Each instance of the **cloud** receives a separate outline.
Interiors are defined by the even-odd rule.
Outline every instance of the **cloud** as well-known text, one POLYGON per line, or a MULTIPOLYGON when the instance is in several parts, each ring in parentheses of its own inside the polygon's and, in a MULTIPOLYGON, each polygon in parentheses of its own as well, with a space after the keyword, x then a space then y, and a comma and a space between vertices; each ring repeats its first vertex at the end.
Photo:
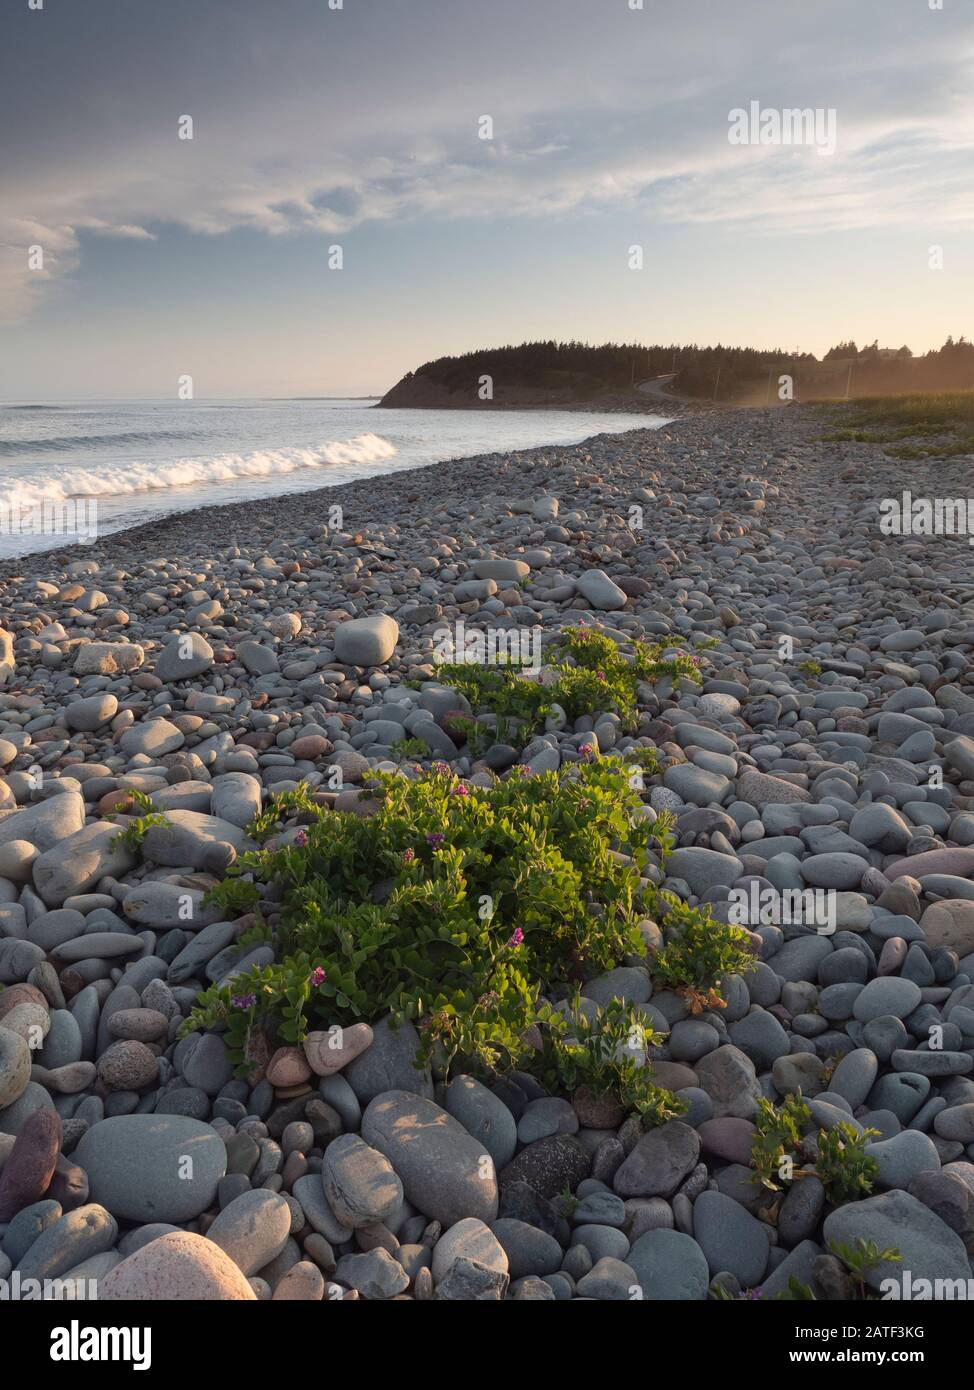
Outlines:
POLYGON ((237 0, 233 25, 207 33, 223 8, 219 0, 198 15, 173 0, 169 25, 148 36, 136 24, 167 26, 158 12, 144 16, 105 0, 100 13, 114 20, 113 49, 90 32, 91 69, 72 50, 44 52, 42 31, 24 26, 50 94, 31 108, 43 126, 12 145, 13 172, 0 199, 0 291, 11 317, 24 316, 78 267, 86 234, 152 243, 173 226, 211 237, 246 228, 274 238, 302 233, 342 238, 367 222, 522 219, 631 210, 643 220, 795 233, 905 225, 973 225, 974 104, 967 95, 972 31, 903 0, 820 0, 814 15, 783 18, 778 4, 753 0, 747 15, 704 0, 635 15, 624 8, 608 19, 586 0, 534 0, 529 11, 511 0, 494 0, 490 15, 474 0, 430 6, 422 0, 370 9, 363 0, 327 17, 320 0, 273 13, 237 0), (731 146, 727 113, 755 99, 764 106, 835 107, 839 148, 828 159, 807 148, 731 146), (194 114, 194 140, 177 140, 175 122, 186 110, 194 114), (27 246, 44 246, 44 272, 27 271, 27 246), (494 118, 495 140, 477 139, 477 120, 486 112, 494 118))
POLYGON ((78 222, 77 227, 82 230, 90 231, 96 234, 120 239, 141 240, 153 241, 158 239, 155 234, 140 226, 129 224, 112 224, 96 218, 89 218, 78 222))

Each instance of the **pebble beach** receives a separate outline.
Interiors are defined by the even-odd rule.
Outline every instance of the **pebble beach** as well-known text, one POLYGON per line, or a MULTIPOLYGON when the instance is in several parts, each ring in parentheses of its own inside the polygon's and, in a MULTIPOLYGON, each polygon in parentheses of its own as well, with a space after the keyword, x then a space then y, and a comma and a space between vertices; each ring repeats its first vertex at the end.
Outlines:
MULTIPOLYGON (((877 444, 826 441, 828 413, 801 408, 688 412, 660 428, 449 462, 294 495, 189 511, 80 545, 0 562, 0 1279, 81 1282, 98 1300, 690 1301, 777 1297, 797 1282, 820 1299, 852 1299, 855 1281, 835 1249, 864 1242, 901 1259, 874 1259, 861 1277, 874 1294, 907 1270, 913 1282, 971 1280, 974 1218, 974 578, 967 535, 889 534, 882 521, 888 499, 964 496, 970 460, 891 460, 877 444), (594 1009, 616 998, 638 1009, 661 1039, 645 1051, 656 1081, 682 1101, 680 1116, 653 1127, 526 1074, 416 1068, 417 1028, 363 1016, 329 1049, 326 1022, 297 1044, 275 1036, 241 1076, 220 1028, 185 1030, 201 991, 275 958, 276 939, 241 943, 255 915, 227 913, 208 896, 254 843, 247 832, 273 796, 304 786, 324 814, 372 815, 375 771, 420 778, 438 767, 474 794, 508 778, 568 778, 579 764, 641 751, 658 759, 640 792, 646 817, 673 814, 676 843, 641 869, 647 882, 726 923, 741 893, 773 903, 789 893, 826 894, 830 925, 746 918, 753 967, 726 977, 705 1008, 653 978, 653 958, 669 928, 647 919, 644 954, 581 976, 581 997, 594 1009), (607 707, 571 719, 558 709, 522 744, 437 678, 437 636, 462 622, 468 632, 531 632, 543 652, 565 627, 608 633, 624 656, 637 640, 698 654, 699 676, 640 684, 634 723, 607 707), (753 1153, 763 1101, 806 1104, 799 1154, 810 1162, 821 1134, 859 1134, 873 1174, 867 1190, 845 1199, 814 1171, 773 1191, 755 1180, 753 1153), (496 735, 471 744, 457 715, 496 735)), ((306 820, 284 815, 276 843, 293 844, 306 820)))

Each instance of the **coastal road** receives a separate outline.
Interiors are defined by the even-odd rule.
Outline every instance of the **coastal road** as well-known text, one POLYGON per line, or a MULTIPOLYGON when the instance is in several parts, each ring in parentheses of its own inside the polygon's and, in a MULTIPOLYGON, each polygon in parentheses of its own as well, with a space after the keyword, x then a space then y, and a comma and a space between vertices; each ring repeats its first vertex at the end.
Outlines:
POLYGON ((739 403, 728 401, 713 402, 703 397, 680 394, 666 389, 676 378, 677 373, 669 373, 645 380, 636 384, 636 389, 642 394, 661 401, 680 402, 702 408, 712 407, 722 409, 738 408, 739 403))
POLYGON ((677 373, 669 373, 645 380, 636 384, 636 388, 639 393, 661 402, 676 402, 683 403, 700 408, 705 408, 713 403, 699 397, 693 397, 664 389, 675 380, 677 373))
POLYGON ((637 384, 636 388, 641 394, 664 399, 690 399, 671 393, 665 392, 663 388, 675 379, 676 373, 671 373, 648 379, 637 384))

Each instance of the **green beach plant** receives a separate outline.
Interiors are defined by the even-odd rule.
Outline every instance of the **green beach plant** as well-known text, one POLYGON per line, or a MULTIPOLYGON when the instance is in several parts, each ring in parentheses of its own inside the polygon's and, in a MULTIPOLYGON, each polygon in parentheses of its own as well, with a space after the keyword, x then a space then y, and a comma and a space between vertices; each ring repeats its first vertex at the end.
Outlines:
POLYGON ((257 923, 238 943, 271 942, 278 959, 204 990, 182 1030, 223 1028, 234 1063, 245 1071, 255 1034, 300 1043, 309 1028, 391 1015, 394 1026, 414 1022, 421 1035, 420 1061, 432 1061, 444 1076, 454 1063, 485 1074, 516 1066, 555 1079, 566 1089, 584 1085, 642 1116, 644 1124, 662 1123, 681 1111, 674 1096, 654 1084, 643 1054, 626 1047, 638 1030, 649 1046, 642 1015, 615 1002, 600 1012, 597 1028, 584 1023, 570 1034, 553 1000, 569 996, 587 979, 641 956, 660 985, 702 992, 718 1003, 721 978, 752 963, 747 935, 660 894, 642 873, 668 828, 648 816, 625 759, 596 757, 542 776, 512 775, 485 788, 463 781, 442 762, 427 770, 375 774, 369 789, 378 809, 366 817, 317 805, 301 787, 275 800, 249 829, 262 847, 241 855, 207 897, 230 913, 257 911, 257 923), (639 923, 663 909, 678 927, 667 951, 648 956, 639 923), (305 821, 296 832, 271 838, 287 818, 305 821), (259 917, 266 898, 273 911, 269 923, 259 917))
MULTIPOLYGON (((165 814, 156 810, 149 795, 139 790, 130 790, 129 795, 133 805, 141 810, 143 814, 132 817, 124 828, 120 829, 110 842, 112 848, 123 846, 131 852, 136 853, 140 850, 146 835, 154 827, 169 825, 169 821, 165 814)), ((116 811, 111 813, 111 818, 125 813, 116 811)))
POLYGON ((565 1030, 545 1029, 541 1060, 529 1067, 550 1090, 574 1093, 584 1089, 597 1098, 608 1098, 627 1112, 637 1112, 645 1128, 655 1127, 686 1112, 686 1104, 669 1091, 656 1085, 646 1050, 664 1039, 649 1026, 640 1010, 615 998, 597 1009, 594 1018, 584 1011, 578 986, 567 1002, 565 1030))
MULTIPOLYGON (((205 990, 185 1029, 227 1025, 237 1012, 247 1013, 246 1028, 315 1022, 350 1022, 391 1013, 396 1021, 416 1021, 423 1037, 423 1055, 488 1067, 523 1062, 532 1050, 524 1035, 533 1024, 562 1025, 542 995, 608 969, 645 949, 638 923, 646 913, 640 875, 654 826, 639 814, 642 804, 619 761, 597 760, 554 775, 510 778, 487 789, 466 784, 441 763, 419 777, 379 774, 372 789, 379 808, 369 817, 315 808, 314 820, 288 843, 241 855, 225 883, 246 879, 275 885, 280 921, 275 937, 281 963, 239 975, 229 987, 205 990), (305 995, 303 983, 319 968, 324 979, 305 995), (624 844, 628 858, 614 852, 624 844)), ((241 890, 220 886, 213 895, 222 901, 241 890)), ((252 893, 242 890, 242 902, 252 906, 252 893)), ((237 1019, 230 1041, 242 1033, 237 1019)))
POLYGON ((674 990, 686 999, 693 1014, 706 1009, 723 1007, 722 982, 730 975, 749 971, 754 965, 754 947, 750 936, 741 928, 712 919, 709 908, 692 908, 670 892, 661 891, 657 896, 657 912, 660 923, 668 932, 667 944, 653 957, 652 974, 659 985, 674 990))
POLYGON ((634 641, 626 653, 610 635, 581 625, 564 629, 546 651, 543 679, 535 680, 523 674, 518 667, 506 665, 484 666, 467 663, 444 664, 437 668, 438 679, 464 696, 473 710, 495 715, 499 741, 524 740, 542 727, 554 704, 560 706, 570 720, 605 712, 616 712, 627 729, 635 728, 637 686, 642 682, 651 683, 665 676, 677 680, 684 677, 699 683, 699 657, 682 650, 665 658, 663 645, 634 641))
POLYGON ((795 1161, 802 1142, 803 1130, 811 1121, 811 1110, 799 1094, 786 1096, 779 1108, 764 1096, 758 1100, 754 1135, 752 1141, 751 1160, 754 1171, 752 1179, 774 1192, 779 1192, 796 1177, 795 1161))
POLYGON ((880 1131, 871 1128, 860 1132, 849 1123, 840 1121, 829 1130, 820 1130, 818 1138, 818 1154, 814 1170, 826 1188, 827 1201, 836 1206, 868 1196, 879 1174, 879 1163, 864 1151, 866 1143, 880 1137, 880 1131))

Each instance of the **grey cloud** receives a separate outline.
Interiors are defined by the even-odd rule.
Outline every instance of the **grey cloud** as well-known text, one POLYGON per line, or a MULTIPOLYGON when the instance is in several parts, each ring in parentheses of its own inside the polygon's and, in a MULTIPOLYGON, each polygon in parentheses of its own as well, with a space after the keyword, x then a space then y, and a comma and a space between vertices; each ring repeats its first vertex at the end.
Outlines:
POLYGON ((147 4, 147 0, 109 0, 69 13, 51 0, 41 29, 36 15, 18 18, 19 60, 2 102, 10 171, 0 203, 0 293, 19 316, 78 265, 79 232, 150 240, 171 223, 208 236, 248 227, 276 237, 303 230, 338 237, 371 220, 530 217, 632 206, 669 222, 736 222, 788 230, 898 223, 931 216, 956 224, 973 220, 963 173, 970 170, 974 133, 966 74, 972 26, 908 0, 821 0, 811 13, 760 0, 741 8, 713 0, 649 3, 643 13, 585 0, 346 0, 343 13, 328 12, 323 0, 147 4), (755 99, 764 105, 835 106, 840 147, 827 161, 806 150, 733 148, 727 141, 727 111, 755 99), (25 236, 34 235, 50 253, 44 278, 25 273, 25 236), (195 140, 176 140, 176 119, 185 112, 194 116, 195 140), (476 121, 484 113, 495 119, 495 142, 477 141, 476 121), (35 99, 24 106, 26 74, 35 81, 35 99))

